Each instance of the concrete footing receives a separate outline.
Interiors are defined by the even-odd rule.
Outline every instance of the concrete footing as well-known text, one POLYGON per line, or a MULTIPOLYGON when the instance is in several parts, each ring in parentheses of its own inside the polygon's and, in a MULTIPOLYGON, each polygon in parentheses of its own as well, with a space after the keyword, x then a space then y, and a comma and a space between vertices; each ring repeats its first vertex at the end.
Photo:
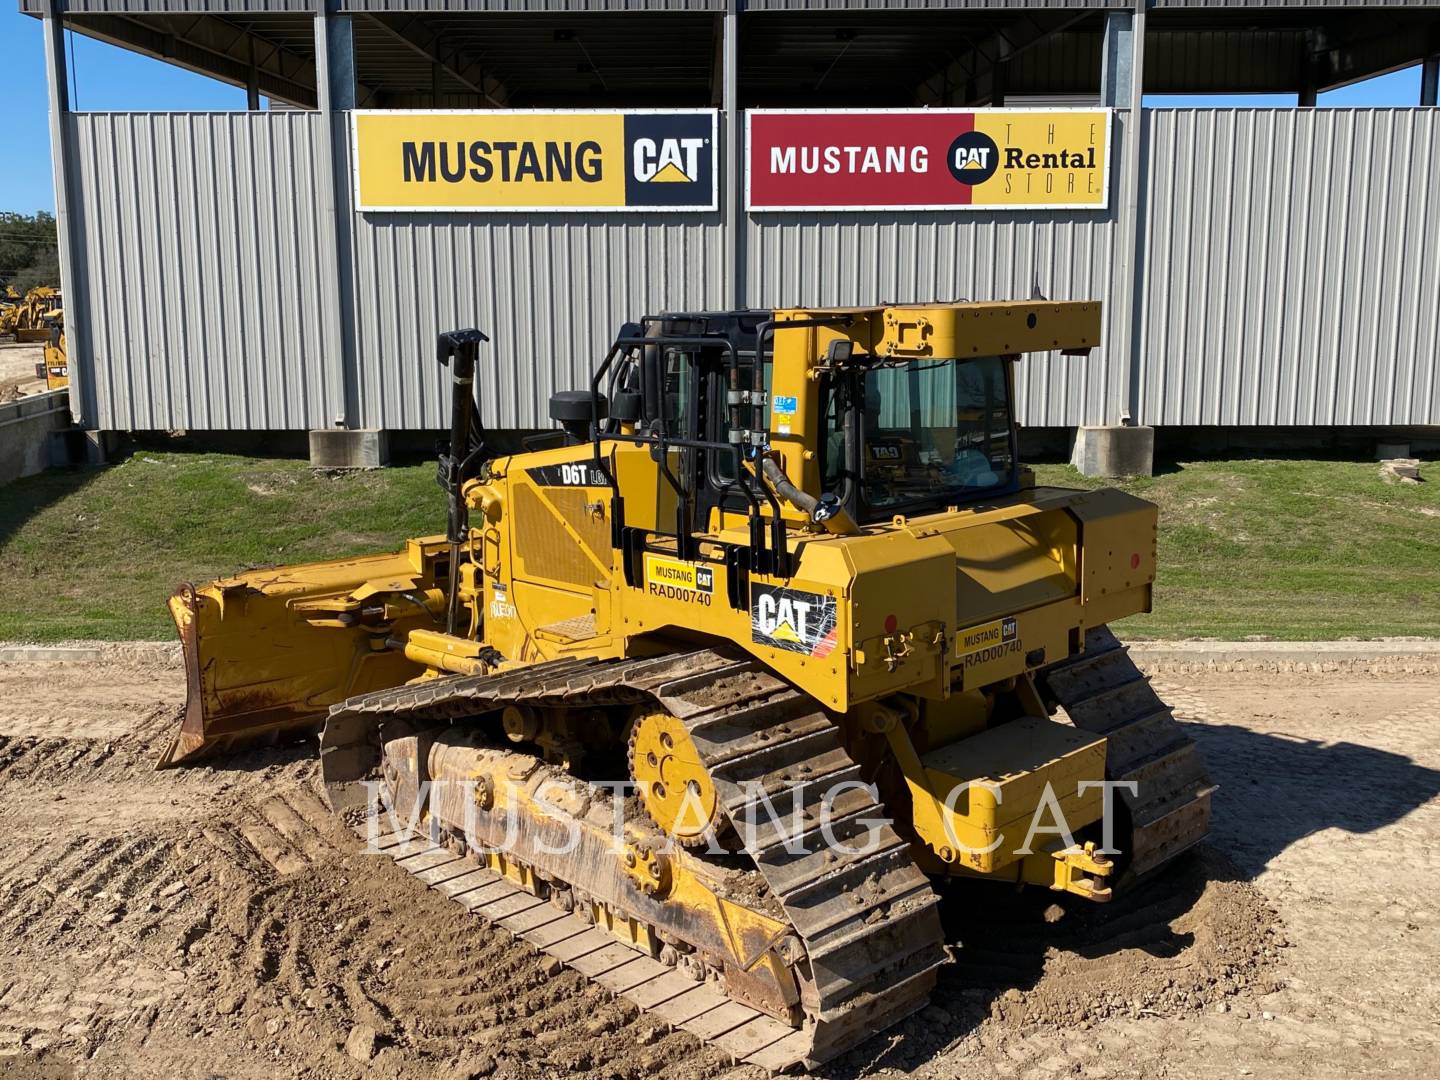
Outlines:
POLYGON ((121 445, 121 436, 119 432, 95 430, 85 430, 83 434, 83 458, 74 453, 72 444, 71 460, 76 463, 82 462, 92 466, 106 465, 119 450, 121 445))
POLYGON ((352 469, 371 469, 383 467, 389 463, 389 449, 387 432, 379 429, 317 429, 309 431, 309 445, 310 463, 313 468, 352 469))
POLYGON ((1084 426, 1077 428, 1071 454, 1071 464, 1084 475, 1092 477, 1153 476, 1154 446, 1154 429, 1147 426, 1118 426, 1084 426))

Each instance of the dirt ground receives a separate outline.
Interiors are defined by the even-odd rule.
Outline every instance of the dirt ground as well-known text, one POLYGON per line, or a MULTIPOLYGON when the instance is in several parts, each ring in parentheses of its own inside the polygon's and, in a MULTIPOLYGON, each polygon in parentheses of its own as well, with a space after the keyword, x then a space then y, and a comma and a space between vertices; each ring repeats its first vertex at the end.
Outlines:
POLYGON ((18 344, 0 341, 0 403, 15 400, 20 397, 42 392, 45 388, 44 380, 35 378, 36 364, 44 361, 44 346, 39 344, 18 344))
MULTIPOLYGON (((318 797, 312 746, 256 752, 218 767, 154 773, 152 763, 176 722, 184 686, 177 670, 143 660, 101 664, 0 664, 0 1075, 21 1077, 540 1076, 751 1078, 684 1033, 668 1031, 571 972, 548 973, 544 958, 417 884, 387 860, 355 854, 318 797), (374 1030, 376 1055, 363 1066, 344 1049, 356 1028, 374 1030)), ((987 886, 947 890, 945 909, 957 961, 943 972, 933 1006, 823 1070, 828 1077, 1271 1077, 1440 1076, 1440 982, 1432 974, 1440 943, 1440 676, 1206 674, 1158 680, 1202 745, 1219 784, 1213 846, 1130 897, 1101 907, 987 886)))

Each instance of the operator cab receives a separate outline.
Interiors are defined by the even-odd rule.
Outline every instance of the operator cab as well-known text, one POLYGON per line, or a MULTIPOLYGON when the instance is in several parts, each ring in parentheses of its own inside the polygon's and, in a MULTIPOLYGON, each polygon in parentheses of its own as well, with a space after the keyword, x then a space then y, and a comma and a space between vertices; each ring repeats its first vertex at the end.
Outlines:
MULTIPOLYGON (((864 524, 990 498, 1015 490, 1018 476, 1014 440, 1011 363, 999 357, 943 358, 897 363, 851 350, 841 362, 829 357, 819 371, 820 405, 814 440, 822 489, 810 495, 832 494, 855 521, 864 524)), ((626 328, 648 342, 625 353, 614 367, 599 406, 603 418, 606 399, 627 401, 625 414, 635 435, 664 439, 677 448, 674 472, 703 524, 714 506, 743 512, 748 502, 737 467, 752 477, 775 429, 771 399, 775 331, 793 320, 776 321, 772 311, 667 314, 626 328), (736 390, 761 402, 757 409, 732 401, 736 390), (754 377, 757 354, 761 365, 759 381, 754 377), (711 445, 677 447, 684 441, 711 445)), ((607 435, 623 428, 611 409, 612 421, 600 426, 607 435)), ((573 432, 574 401, 566 414, 573 432)))
MULTIPOLYGON (((1027 352, 1087 353, 1099 337, 1099 304, 1032 301, 662 314, 624 325, 586 392, 565 395, 555 406, 572 442, 590 442, 595 473, 611 487, 611 527, 627 567, 637 566, 656 540, 682 559, 699 559, 702 542, 714 545, 717 519, 733 534, 733 514, 748 523, 749 542, 723 542, 725 562, 771 576, 790 577, 789 528, 842 535, 869 526, 1004 498, 1020 489, 1013 407, 1014 362, 1027 352), (615 445, 646 445, 659 473, 664 520, 648 512, 645 528, 627 526, 622 486, 609 474, 615 445)), ((657 506, 653 490, 643 496, 646 506, 657 506)))

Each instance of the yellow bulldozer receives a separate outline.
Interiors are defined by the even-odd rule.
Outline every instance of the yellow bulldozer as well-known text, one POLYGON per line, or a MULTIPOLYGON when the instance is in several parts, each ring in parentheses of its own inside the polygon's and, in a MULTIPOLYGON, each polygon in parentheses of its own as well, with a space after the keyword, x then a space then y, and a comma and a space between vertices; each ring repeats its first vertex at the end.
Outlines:
POLYGON ((47 329, 48 336, 44 347, 43 360, 36 365, 36 376, 45 380, 47 390, 51 391, 69 387, 69 375, 63 309, 55 308, 46 313, 47 329))
POLYGON ((560 429, 531 439, 522 453, 491 453, 475 393, 484 334, 460 330, 438 339, 451 382, 451 434, 438 463, 449 526, 394 553, 258 571, 178 590, 170 602, 188 669, 189 703, 165 765, 319 728, 322 778, 334 809, 419 880, 669 1022, 710 1040, 735 1059, 775 1070, 827 1060, 924 1005, 947 953, 934 882, 953 877, 1029 886, 1099 903, 1195 844, 1207 833, 1211 786, 1195 747, 1105 624, 1151 608, 1157 508, 1121 491, 1042 487, 1018 459, 1014 372, 1024 353, 1087 354, 1100 340, 1100 305, 1038 301, 662 314, 624 325, 587 388, 555 394, 549 406, 560 429))
POLYGON ((7 296, 0 304, 0 335, 13 335, 15 341, 23 343, 42 343, 48 341, 50 336, 50 317, 61 305, 61 295, 58 289, 47 286, 40 286, 29 289, 22 298, 13 287, 7 287, 7 296))

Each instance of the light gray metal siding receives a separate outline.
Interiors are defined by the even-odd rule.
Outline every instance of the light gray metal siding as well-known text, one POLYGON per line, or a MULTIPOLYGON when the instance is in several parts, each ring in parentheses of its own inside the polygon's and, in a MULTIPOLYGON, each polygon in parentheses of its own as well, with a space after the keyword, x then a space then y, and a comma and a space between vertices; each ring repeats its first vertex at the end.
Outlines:
POLYGON ((357 391, 361 426, 405 429, 444 427, 448 421, 448 392, 434 352, 439 331, 474 326, 489 334, 492 343, 482 350, 484 423, 503 428, 548 428, 547 402, 553 390, 586 387, 622 321, 667 309, 725 307, 723 227, 719 213, 426 214, 357 213, 353 225, 358 364, 357 391))
POLYGON ((106 429, 302 429, 330 424, 324 402, 336 400, 338 388, 326 385, 317 340, 324 305, 335 303, 336 274, 321 242, 320 202, 322 117, 315 113, 153 113, 71 114, 65 118, 78 169, 76 218, 86 256, 77 303, 91 330, 97 426, 106 429))
MULTIPOLYGON (((725 0, 339 0, 338 11, 344 14, 365 11, 382 12, 510 13, 659 11, 724 12, 725 0)), ((755 11, 825 11, 954 10, 958 6, 980 9, 1088 9, 1129 6, 1122 0, 968 0, 961 6, 953 0, 747 0, 742 0, 742 8, 755 11)), ((315 10, 315 0, 65 0, 68 13, 173 12, 183 11, 223 15, 228 14, 315 10)), ((20 10, 39 14, 43 0, 19 0, 20 10)))
MULTIPOLYGON (((340 0, 338 11, 478 12, 724 11, 724 0, 340 0)), ((964 4, 951 0, 741 0, 743 9, 750 11, 815 11, 819 12, 984 9, 1048 10, 1059 9, 1088 10, 1133 7, 1124 0, 965 0, 964 4)), ((65 11, 76 14, 193 12, 219 15, 249 13, 315 11, 315 0, 65 0, 65 11)), ((1311 8, 1433 8, 1434 0, 1266 0, 1261 4, 1248 0, 1153 0, 1152 8, 1173 10, 1311 8)), ((44 0, 18 0, 19 11, 41 14, 44 0)))
POLYGON ((955 0, 742 0, 742 6, 749 11, 827 11, 832 12, 867 11, 930 10, 940 11, 1000 9, 1042 10, 1059 9, 1089 10, 1130 7, 1124 0, 964 0, 960 3, 955 0))
POLYGON ((1105 345, 1086 358, 1052 356, 1027 358, 1018 367, 1020 421, 1031 426, 1117 422, 1123 401, 1128 328, 1114 294, 1121 277, 1123 231, 1117 224, 1124 154, 1128 152, 1128 113, 1117 112, 1112 144, 1110 208, 1106 211, 991 211, 852 213, 753 213, 747 241, 747 301, 758 306, 846 305, 957 299, 996 300, 1029 298, 1037 284, 1045 297, 1058 300, 1102 300, 1106 302, 1105 345))
POLYGON ((442 368, 434 361, 436 332, 474 325, 493 340, 483 351, 484 421, 494 428, 550 427, 545 407, 553 390, 587 387, 621 321, 672 308, 720 308, 724 306, 723 253, 720 226, 707 215, 650 214, 572 215, 535 214, 477 215, 357 214, 355 234, 359 406, 361 425, 391 428, 442 428, 448 416, 442 368))
POLYGON ((715 12, 724 10, 724 0, 340 0, 339 11, 345 12, 483 13, 506 13, 521 14, 544 13, 668 12, 715 12))
POLYGON ((1144 258, 1139 271, 1145 286, 1140 352, 1143 375, 1139 418, 1143 423, 1200 425, 1440 424, 1440 347, 1436 316, 1440 309, 1440 171, 1434 159, 1440 142, 1440 113, 1435 110, 1163 110, 1150 111, 1144 258))
MULTIPOLYGON (((316 0, 64 0, 63 8, 66 14, 172 14, 186 13, 217 15, 280 13, 315 13, 316 0)), ((41 0, 21 0, 25 10, 39 9, 41 0)))
MULTIPOLYGON (((344 13, 365 12, 526 13, 568 12, 673 11, 703 12, 724 10, 724 0, 339 0, 337 11, 344 13)), ((296 12, 315 13, 318 0, 64 0, 64 10, 71 14, 131 13, 140 14, 192 13, 220 15, 296 12)), ((42 13, 43 0, 19 0, 19 11, 34 14, 42 13)))
POLYGON ((1434 0, 1265 0, 1259 4, 1251 0, 1151 0, 1151 9, 1186 9, 1200 11, 1219 9, 1231 11, 1242 10, 1289 8, 1293 9, 1330 8, 1363 9, 1370 8, 1422 8, 1434 6, 1434 0))

